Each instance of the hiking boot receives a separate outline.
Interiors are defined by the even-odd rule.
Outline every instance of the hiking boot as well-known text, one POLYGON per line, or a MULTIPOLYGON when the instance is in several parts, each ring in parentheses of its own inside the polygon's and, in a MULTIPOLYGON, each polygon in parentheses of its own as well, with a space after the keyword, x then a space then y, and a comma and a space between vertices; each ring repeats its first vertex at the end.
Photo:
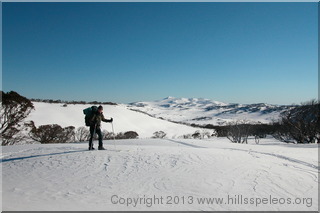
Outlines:
POLYGON ((101 146, 101 148, 99 145, 98 150, 105 150, 105 148, 101 146))
POLYGON ((93 147, 89 147, 89 150, 95 150, 95 148, 93 147))

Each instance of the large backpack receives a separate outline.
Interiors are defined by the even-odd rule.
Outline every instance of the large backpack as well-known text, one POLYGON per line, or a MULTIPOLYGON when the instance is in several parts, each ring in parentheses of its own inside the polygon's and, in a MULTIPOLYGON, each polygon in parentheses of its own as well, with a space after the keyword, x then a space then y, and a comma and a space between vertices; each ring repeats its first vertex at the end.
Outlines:
POLYGON ((85 122, 86 126, 90 126, 91 125, 91 121, 95 113, 97 112, 98 108, 97 106, 94 106, 87 108, 83 110, 83 112, 85 115, 85 122))

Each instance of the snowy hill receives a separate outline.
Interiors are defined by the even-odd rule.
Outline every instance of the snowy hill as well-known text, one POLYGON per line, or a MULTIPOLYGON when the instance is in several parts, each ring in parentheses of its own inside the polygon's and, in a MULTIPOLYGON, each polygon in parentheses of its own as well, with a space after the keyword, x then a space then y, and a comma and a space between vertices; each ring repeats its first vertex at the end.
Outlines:
MULTIPOLYGON (((122 140, 105 142, 106 151, 87 151, 87 143, 17 145, 2 147, 1 163, 2 169, 2 211, 57 211, 61 210, 80 211, 93 210, 97 211, 126 210, 189 210, 262 211, 318 211, 318 144, 303 145, 291 144, 284 144, 271 139, 262 139, 258 145, 251 139, 248 144, 234 144, 223 138, 208 140, 156 139, 122 140)), ((121 109, 109 108, 110 115, 121 109)))
MULTIPOLYGON (((113 124, 115 133, 130 131, 135 131, 139 134, 139 138, 148 138, 152 137, 154 132, 159 131, 164 131, 170 139, 181 136, 185 134, 191 134, 199 129, 188 126, 174 123, 151 117, 145 114, 137 112, 127 109, 126 105, 120 105, 103 105, 104 109, 104 114, 107 119, 113 117, 114 121, 113 124)), ((70 104, 65 107, 61 104, 54 104, 37 102, 33 102, 35 110, 30 113, 26 120, 33 120, 36 126, 51 124, 58 124, 63 127, 70 126, 78 127, 85 126, 83 110, 92 105, 74 104, 76 105, 70 104)), ((102 123, 102 129, 106 129, 108 132, 112 131, 112 127, 110 123, 102 123)))
MULTIPOLYGON (((266 104, 252 104, 248 105, 242 104, 229 104, 207 99, 195 98, 180 98, 168 97, 162 100, 150 102, 137 102, 129 104, 108 105, 104 105, 104 114, 106 118, 114 117, 114 128, 116 132, 136 131, 140 138, 148 138, 152 137, 153 133, 157 131, 164 131, 169 138, 176 138, 186 134, 191 134, 200 129, 198 129, 185 125, 174 123, 175 122, 190 124, 194 123, 199 124, 225 125, 229 121, 244 119, 253 122, 268 123, 278 119, 281 112, 293 106, 281 106, 266 104)), ((33 102, 35 109, 26 120, 33 120, 36 126, 50 124, 58 124, 63 127, 70 126, 80 127, 84 125, 84 117, 82 110, 92 105, 90 104, 69 104, 65 107, 60 103, 51 103, 33 102)), ((104 123, 101 128, 112 132, 111 124, 104 123)))
POLYGON ((260 103, 261 104, 230 104, 200 98, 180 98, 168 97, 164 99, 152 102, 137 102, 129 104, 128 108, 134 110, 143 112, 158 118, 162 118, 168 120, 192 124, 192 123, 201 124, 223 125, 230 121, 245 119, 252 122, 270 123, 278 118, 281 112, 294 106, 283 106, 260 103))

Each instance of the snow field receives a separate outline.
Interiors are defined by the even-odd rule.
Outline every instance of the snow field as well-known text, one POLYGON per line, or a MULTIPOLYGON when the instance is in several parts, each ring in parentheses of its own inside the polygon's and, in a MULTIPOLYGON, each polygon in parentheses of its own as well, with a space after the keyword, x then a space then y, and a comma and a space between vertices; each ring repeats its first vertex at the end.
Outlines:
POLYGON ((263 139, 257 146, 251 139, 250 144, 234 144, 223 138, 206 140, 154 139, 103 141, 107 151, 87 151, 87 143, 33 145, 20 145, 3 147, 2 159, 1 163, 3 170, 3 210, 71 210, 75 211, 92 210, 100 211, 109 210, 284 210, 288 211, 307 210, 318 210, 318 146, 314 144, 304 146, 283 144, 271 139, 263 139), (205 203, 210 198, 223 198, 223 203, 205 203), (253 203, 244 204, 245 200, 252 199, 253 203), (271 199, 278 200, 277 204, 270 204, 271 199), (299 200, 299 204, 292 203, 299 200))

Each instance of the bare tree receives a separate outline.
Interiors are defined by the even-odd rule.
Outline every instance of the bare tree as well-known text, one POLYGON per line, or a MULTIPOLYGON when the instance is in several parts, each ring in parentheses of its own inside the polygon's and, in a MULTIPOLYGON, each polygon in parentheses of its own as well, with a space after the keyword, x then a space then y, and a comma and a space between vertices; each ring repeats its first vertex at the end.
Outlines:
POLYGON ((2 145, 8 145, 13 144, 22 140, 26 137, 22 134, 18 134, 25 128, 32 126, 32 122, 24 123, 24 120, 30 113, 34 108, 32 102, 26 98, 13 91, 7 93, 0 91, 2 97, 1 102, 0 115, 1 113, 0 120, 0 127, 2 139, 2 145))
POLYGON ((76 130, 75 134, 76 140, 81 142, 89 140, 90 134, 89 130, 85 127, 80 127, 76 130))
POLYGON ((248 143, 248 137, 250 133, 250 127, 249 123, 245 120, 239 120, 237 121, 236 121, 228 123, 227 133, 227 137, 231 142, 236 143, 248 143))
POLYGON ((103 130, 102 134, 103 136, 103 140, 108 140, 116 138, 114 137, 116 136, 112 133, 114 132, 108 132, 107 130, 103 130))

